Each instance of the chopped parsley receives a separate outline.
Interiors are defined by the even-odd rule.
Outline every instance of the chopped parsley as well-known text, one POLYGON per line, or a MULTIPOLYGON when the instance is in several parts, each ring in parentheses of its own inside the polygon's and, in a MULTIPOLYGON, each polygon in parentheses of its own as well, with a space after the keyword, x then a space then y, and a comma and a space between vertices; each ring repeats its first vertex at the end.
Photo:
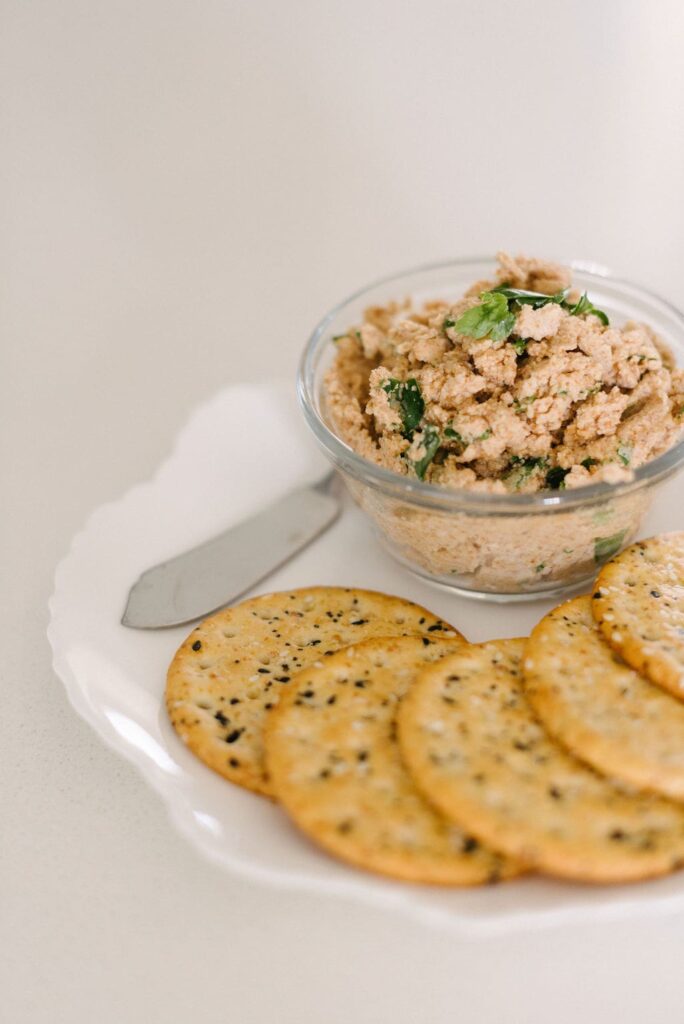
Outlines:
POLYGON ((456 442, 462 451, 472 443, 486 440, 493 435, 491 429, 486 429, 483 433, 472 438, 466 438, 459 432, 450 426, 447 426, 444 431, 445 438, 456 442))
POLYGON ((525 354, 529 339, 525 339, 517 336, 511 336, 510 341, 515 351, 517 356, 521 356, 525 354))
POLYGON ((591 457, 586 457, 580 464, 581 466, 588 470, 594 466, 599 464, 599 460, 595 458, 591 457))
POLYGON ((622 464, 627 466, 631 463, 632 451, 631 447, 622 443, 617 446, 617 455, 622 464))
POLYGON ((423 480, 427 469, 434 458, 441 444, 440 436, 438 430, 433 426, 429 424, 425 428, 423 433, 422 444, 426 454, 420 459, 412 463, 417 476, 423 480))
POLYGON ((547 461, 544 457, 539 457, 535 458, 531 457, 524 458, 513 455, 510 460, 508 471, 505 479, 514 489, 518 490, 532 474, 546 467, 547 461))
POLYGON ((514 407, 514 411, 519 414, 525 411, 529 405, 536 401, 538 396, 535 394, 525 397, 521 399, 514 399, 513 405, 514 407))
POLYGON ((551 489, 561 489, 565 487, 564 479, 571 470, 559 466, 555 466, 548 470, 546 477, 546 486, 551 489))
POLYGON ((599 319, 604 326, 609 326, 610 321, 606 313, 593 305, 585 291, 577 302, 573 305, 565 303, 564 306, 571 315, 594 315, 599 319))
POLYGON ((606 561, 615 555, 620 549, 624 540, 627 531, 624 529, 608 537, 594 539, 594 559, 597 564, 606 561))
POLYGON ((402 433, 407 439, 411 439, 424 414, 425 405, 419 385, 415 379, 411 378, 404 382, 391 378, 381 387, 389 396, 391 404, 398 409, 402 422, 402 433))

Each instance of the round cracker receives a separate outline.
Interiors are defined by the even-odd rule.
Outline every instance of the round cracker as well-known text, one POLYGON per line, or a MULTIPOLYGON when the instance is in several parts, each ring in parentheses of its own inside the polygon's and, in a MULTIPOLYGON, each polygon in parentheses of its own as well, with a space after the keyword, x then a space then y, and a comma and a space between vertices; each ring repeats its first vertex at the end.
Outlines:
POLYGON ((455 641, 411 637, 370 640, 335 654, 325 662, 300 673, 269 720, 266 730, 267 765, 279 802, 302 831, 330 853, 357 866, 403 880, 464 886, 492 882, 515 872, 513 866, 486 849, 432 809, 420 795, 402 763, 396 737, 395 708, 422 668, 461 645, 455 641))
POLYGON ((606 639, 628 664, 684 701, 684 532, 666 534, 633 544, 603 567, 596 581, 592 611, 606 639))
POLYGON ((525 648, 524 679, 526 696, 547 730, 574 754, 605 775, 678 800, 684 800, 684 705, 658 687, 653 685, 623 661, 604 640, 593 619, 590 596, 581 596, 568 601, 551 612, 535 627, 525 648))
POLYGON ((172 724, 185 743, 208 766, 232 782, 265 795, 273 794, 265 770, 263 751, 263 723, 278 702, 281 690, 298 671, 354 642, 377 636, 421 634, 460 637, 459 633, 424 608, 404 599, 371 591, 347 588, 315 587, 259 596, 217 613, 200 624, 179 648, 167 672, 166 705, 172 724))
POLYGON ((534 716, 524 694, 520 669, 524 640, 504 640, 474 646, 462 644, 457 653, 426 669, 402 704, 398 716, 400 744, 405 761, 423 793, 442 812, 489 846, 551 875, 594 882, 623 882, 661 875, 684 865, 684 808, 656 796, 624 792, 578 761, 550 738, 534 716))

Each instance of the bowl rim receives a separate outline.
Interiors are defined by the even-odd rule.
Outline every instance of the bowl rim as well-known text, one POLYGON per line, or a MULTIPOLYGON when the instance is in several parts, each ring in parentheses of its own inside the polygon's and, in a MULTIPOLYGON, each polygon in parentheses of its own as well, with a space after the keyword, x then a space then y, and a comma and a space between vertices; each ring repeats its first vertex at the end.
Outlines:
MULTIPOLYGON (((402 476, 363 457, 333 432, 319 412, 314 391, 317 362, 323 348, 323 339, 328 326, 347 306, 380 286, 400 281, 410 276, 474 264, 495 263, 495 256, 469 256, 426 263, 381 277, 353 292, 327 312, 315 327, 306 344, 297 368, 297 396, 306 421, 318 443, 335 464, 370 486, 417 503, 443 510, 461 511, 465 508, 481 511, 516 512, 546 509, 565 509, 604 502, 666 478, 684 463, 684 436, 674 445, 659 456, 638 467, 630 480, 615 483, 601 482, 570 490, 546 491, 518 494, 493 494, 461 489, 446 488, 428 482, 402 476)), ((563 264, 597 281, 607 280, 625 292, 657 304, 680 324, 684 341, 684 313, 671 302, 649 289, 617 276, 604 265, 585 260, 566 260, 563 264)))

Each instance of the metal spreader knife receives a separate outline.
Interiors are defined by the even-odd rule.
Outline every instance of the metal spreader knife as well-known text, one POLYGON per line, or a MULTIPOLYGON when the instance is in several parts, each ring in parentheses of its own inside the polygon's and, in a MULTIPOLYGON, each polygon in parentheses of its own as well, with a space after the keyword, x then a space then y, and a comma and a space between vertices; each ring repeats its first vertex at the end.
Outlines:
POLYGON ((197 547, 145 571, 130 590, 122 621, 125 626, 142 629, 155 629, 188 623, 232 602, 289 560, 328 528, 340 514, 340 501, 328 491, 335 474, 331 473, 314 485, 302 487, 292 491, 267 508, 197 547))

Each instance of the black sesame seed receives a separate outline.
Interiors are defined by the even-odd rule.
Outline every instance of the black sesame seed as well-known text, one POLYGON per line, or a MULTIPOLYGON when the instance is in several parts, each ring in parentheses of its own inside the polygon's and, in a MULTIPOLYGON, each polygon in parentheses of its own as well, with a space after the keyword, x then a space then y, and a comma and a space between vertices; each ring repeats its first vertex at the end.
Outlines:
POLYGON ((659 591, 655 590, 651 590, 650 592, 651 596, 657 599, 661 597, 662 595, 659 591))
POLYGON ((463 842, 463 852, 468 853, 474 852, 479 846, 478 841, 474 837, 466 836, 463 842))
POLYGON ((237 741, 241 735, 243 731, 242 729, 235 729, 230 732, 225 738, 225 742, 231 744, 237 741))
POLYGON ((276 681, 283 683, 285 683, 289 682, 291 677, 287 675, 285 675, 281 676, 275 677, 276 681))
POLYGON ((336 695, 331 695, 327 700, 327 704, 329 705, 333 705, 336 701, 336 695))
POLYGON ((622 841, 625 837, 625 833, 619 829, 612 830, 609 835, 609 838, 614 841, 622 841))
POLYGON ((362 750, 363 751, 359 751, 357 755, 357 759, 362 762, 367 760, 368 758, 368 751, 362 750))
POLYGON ((428 632, 442 631, 444 628, 443 623, 439 622, 428 627, 428 632))
POLYGON ((223 713, 223 712, 219 710, 215 713, 214 717, 222 726, 227 727, 230 721, 223 713))
POLYGON ((429 646, 431 643, 431 642, 427 637, 423 637, 422 640, 423 645, 425 646, 429 646))
POLYGON ((240 762, 237 758, 231 757, 229 760, 229 764, 230 766, 235 768, 239 767, 240 763, 240 762))
POLYGON ((549 795, 555 800, 559 800, 562 798, 562 794, 560 790, 555 786, 551 786, 548 791, 549 795))
POLYGON ((201 641, 197 640, 192 644, 192 648, 194 651, 198 651, 201 649, 202 645, 201 641))
POLYGON ((263 667, 262 667, 257 670, 259 674, 270 674, 270 669, 263 667))
POLYGON ((236 697, 234 697, 230 699, 230 703, 231 705, 235 705, 240 703, 240 699, 236 697))
POLYGON ((310 698, 314 696, 314 692, 312 689, 308 689, 299 693, 299 696, 306 698, 310 698))
POLYGON ((361 688, 359 689, 365 688, 366 684, 364 680, 357 680, 354 684, 356 688, 361 688))
POLYGON ((360 625, 367 624, 369 620, 367 619, 360 619, 356 620, 350 622, 351 626, 356 626, 360 625))

